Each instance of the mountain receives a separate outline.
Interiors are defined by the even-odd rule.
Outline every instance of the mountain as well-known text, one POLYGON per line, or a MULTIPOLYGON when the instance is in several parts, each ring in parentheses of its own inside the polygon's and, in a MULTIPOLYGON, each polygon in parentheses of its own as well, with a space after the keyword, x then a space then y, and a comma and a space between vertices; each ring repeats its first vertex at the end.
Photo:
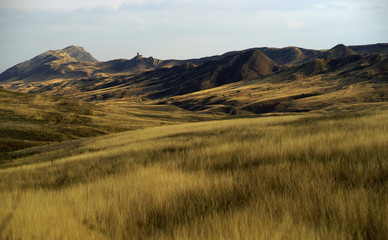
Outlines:
POLYGON ((168 96, 180 95, 192 92, 208 89, 226 84, 263 76, 270 74, 279 69, 278 65, 264 54, 257 50, 247 50, 249 51, 240 52, 233 55, 229 55, 218 60, 210 60, 198 66, 187 63, 184 65, 175 67, 171 69, 152 72, 145 74, 147 79, 153 79, 153 81, 148 81, 147 86, 157 86, 157 91, 148 96, 151 98, 160 98, 168 96))
MULTIPOLYGON (((42 81, 43 80, 55 78, 71 72, 76 72, 71 67, 67 67, 72 63, 87 63, 92 64, 98 62, 97 60, 93 58, 91 54, 86 51, 81 47, 70 46, 61 50, 52 50, 48 51, 29 60, 19 64, 7 70, 0 75, 0 82, 8 82, 20 80, 24 80, 26 82, 42 81)), ((81 75, 87 75, 85 72, 81 75)))
MULTIPOLYGON (((223 58, 216 60, 210 60, 198 66, 189 62, 178 66, 158 68, 137 74, 126 74, 68 80, 60 82, 47 82, 44 84, 35 85, 25 89, 32 93, 47 93, 64 95, 90 101, 97 101, 112 99, 128 98, 137 101, 143 101, 140 99, 156 99, 170 96, 179 95, 207 89, 235 82, 264 76, 272 73, 278 70, 279 66, 260 51, 256 50, 248 50, 224 56, 223 58)), ((137 58, 122 63, 126 65, 121 69, 128 69, 131 63, 135 66, 140 61, 145 60, 145 63, 152 63, 147 67, 154 67, 153 63, 161 63, 151 61, 152 59, 137 58)))
POLYGON ((321 113, 353 111, 357 112, 383 110, 388 108, 388 57, 383 55, 375 55, 363 57, 358 55, 353 55, 342 58, 334 59, 317 59, 301 65, 285 69, 258 79, 254 79, 247 81, 241 81, 203 91, 199 91, 184 95, 176 96, 161 100, 159 104, 172 104, 188 110, 217 114, 229 114, 236 115, 276 113, 309 112, 321 113))
MULTIPOLYGON (((4 84, 6 83, 10 83, 17 86, 21 84, 27 84, 44 82, 48 80, 56 80, 52 82, 57 82, 58 79, 71 79, 98 76, 104 76, 114 74, 125 74, 130 75, 156 69, 163 61, 152 57, 146 58, 140 55, 137 56, 129 60, 125 59, 120 59, 104 62, 99 62, 89 53, 81 47, 74 46, 70 46, 60 50, 51 50, 37 56, 29 60, 19 64, 11 68, 0 74, 0 82, 4 84)), ((169 61, 164 64, 167 65, 174 66, 178 64, 183 64, 183 62, 175 61, 169 61)))
MULTIPOLYGON (((53 79, 57 82, 58 79, 94 78, 105 77, 110 77, 114 75, 134 75, 139 74, 145 71, 150 71, 163 68, 169 68, 189 63, 199 66, 209 61, 219 60, 242 53, 248 50, 227 52, 221 55, 206 57, 196 59, 176 60, 162 60, 151 57, 146 58, 140 55, 130 59, 120 59, 104 62, 99 62, 81 47, 70 46, 63 49, 49 51, 38 56, 30 60, 17 65, 0 74, 0 83, 6 84, 5 88, 18 89, 23 88, 25 84, 44 82, 53 79)), ((329 50, 314 50, 295 47, 275 48, 253 48, 249 50, 259 50, 282 68, 286 68, 299 65, 316 59, 328 57, 335 58, 351 55, 361 54, 365 56, 375 54, 388 54, 388 44, 381 44, 347 47, 341 44, 329 50)))
POLYGON ((59 52, 63 52, 64 54, 68 54, 69 56, 73 58, 77 61, 82 62, 98 62, 89 52, 85 51, 85 49, 84 48, 72 45, 63 49, 59 52))
MULTIPOLYGON (((360 94, 364 98, 355 98, 354 103, 385 101, 386 93, 379 91, 386 88, 387 70, 387 44, 382 44, 359 46, 347 46, 340 44, 328 50, 314 50, 295 47, 277 48, 255 48, 239 51, 232 51, 224 54, 195 59, 177 60, 161 60, 151 57, 136 56, 131 59, 121 59, 97 63, 81 48, 72 46, 61 50, 50 51, 9 69, 0 75, 0 86, 9 89, 38 94, 42 93, 59 95, 94 102, 108 102, 114 104, 118 102, 172 104, 192 111, 207 111, 219 113, 247 114, 277 111, 316 111, 324 106, 318 104, 319 107, 286 107, 286 102, 309 101, 319 96, 325 96, 329 93, 340 92, 342 88, 358 89, 363 83, 375 90, 360 94), (226 94, 237 86, 243 86, 238 93, 226 94), (264 100, 267 107, 260 107, 264 100), (273 108, 273 101, 280 104, 273 108), (224 94, 218 91, 223 88, 224 94), (275 88, 279 91, 270 90, 275 88)), ((326 107, 336 105, 327 98, 326 107)))

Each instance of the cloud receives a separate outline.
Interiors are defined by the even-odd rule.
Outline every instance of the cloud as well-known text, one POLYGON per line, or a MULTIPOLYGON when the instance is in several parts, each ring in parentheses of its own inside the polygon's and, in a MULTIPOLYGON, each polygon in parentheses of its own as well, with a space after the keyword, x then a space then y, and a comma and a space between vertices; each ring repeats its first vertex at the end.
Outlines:
POLYGON ((287 20, 287 25, 289 28, 293 28, 294 29, 302 27, 302 25, 303 25, 301 21, 289 20, 288 22, 287 20))
POLYGON ((176 11, 174 10, 195 11, 232 11, 279 11, 304 10, 313 8, 315 4, 322 2, 322 0, 295 0, 291 1, 287 0, 275 0, 271 1, 265 0, 0 0, 0 9, 19 9, 30 10, 34 9, 45 10, 74 10, 78 9, 105 8, 127 10, 141 10, 146 11, 165 10, 176 11))
POLYGON ((290 11, 312 9, 314 8, 314 4, 323 1, 321 0, 296 0, 292 1, 286 0, 275 0, 273 1, 263 0, 191 0, 128 0, 123 3, 120 9, 123 10, 134 10, 157 11, 165 10, 172 11, 176 11, 203 12, 231 12, 254 11, 258 12, 269 11, 290 11))
POLYGON ((0 0, 0 9, 12 9, 35 10, 67 10, 86 9, 102 7, 110 8, 115 9, 119 8, 126 0, 0 0))
POLYGON ((328 1, 330 0, 327 0, 314 4, 314 8, 316 9, 323 10, 344 9, 351 10, 375 10, 380 9, 380 10, 388 8, 388 1, 384 0, 334 0, 328 1))
POLYGON ((201 13, 202 12, 249 12, 253 11, 257 12, 270 11, 276 12, 285 11, 301 11, 317 9, 323 10, 339 8, 355 9, 356 8, 379 8, 388 6, 388 1, 384 0, 295 0, 291 1, 287 0, 275 0, 271 1, 265 0, 0 0, 0 9, 40 10, 45 10, 49 11, 56 10, 64 11, 82 9, 106 8, 109 9, 127 11, 180 11, 201 13))

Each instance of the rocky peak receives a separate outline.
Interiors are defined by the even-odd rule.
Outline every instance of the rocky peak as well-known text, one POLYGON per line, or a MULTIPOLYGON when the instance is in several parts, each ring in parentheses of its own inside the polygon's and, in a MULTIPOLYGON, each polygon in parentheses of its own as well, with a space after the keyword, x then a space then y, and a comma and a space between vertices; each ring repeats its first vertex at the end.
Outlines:
POLYGON ((137 56, 136 56, 130 60, 129 61, 133 64, 143 65, 147 68, 151 67, 155 67, 159 65, 159 64, 163 61, 152 57, 144 57, 138 53, 137 56))
POLYGON ((83 62, 98 62, 93 56, 82 47, 72 45, 70 46, 65 48, 61 50, 62 52, 67 54, 71 57, 78 61, 83 62))

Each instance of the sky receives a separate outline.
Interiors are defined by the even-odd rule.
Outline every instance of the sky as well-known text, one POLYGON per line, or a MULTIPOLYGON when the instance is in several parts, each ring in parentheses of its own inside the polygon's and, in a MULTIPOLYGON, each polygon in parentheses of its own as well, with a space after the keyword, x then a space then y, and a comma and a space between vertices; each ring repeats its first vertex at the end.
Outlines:
POLYGON ((388 0, 382 0, 176 0, 0 0, 0 72, 49 50, 61 49, 71 45, 82 46, 96 58, 101 61, 123 58, 131 59, 138 52, 147 57, 151 56, 161 59, 187 59, 221 54, 230 51, 258 47, 279 47, 294 46, 313 49, 329 49, 340 43, 347 45, 356 45, 388 42, 388 0))

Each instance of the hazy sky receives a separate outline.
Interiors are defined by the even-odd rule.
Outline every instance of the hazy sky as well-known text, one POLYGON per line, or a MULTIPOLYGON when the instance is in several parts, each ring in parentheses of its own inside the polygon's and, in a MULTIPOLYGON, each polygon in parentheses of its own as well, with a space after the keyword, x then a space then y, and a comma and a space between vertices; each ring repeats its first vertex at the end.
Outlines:
POLYGON ((100 61, 134 57, 137 51, 146 56, 151 56, 161 59, 182 59, 221 54, 227 51, 266 46, 273 47, 295 46, 318 49, 328 49, 339 43, 350 45, 388 42, 388 0, 230 0, 0 0, 0 72, 18 63, 29 59, 47 50, 63 48, 70 45, 82 46, 100 61))

